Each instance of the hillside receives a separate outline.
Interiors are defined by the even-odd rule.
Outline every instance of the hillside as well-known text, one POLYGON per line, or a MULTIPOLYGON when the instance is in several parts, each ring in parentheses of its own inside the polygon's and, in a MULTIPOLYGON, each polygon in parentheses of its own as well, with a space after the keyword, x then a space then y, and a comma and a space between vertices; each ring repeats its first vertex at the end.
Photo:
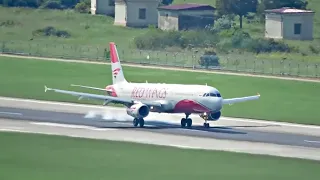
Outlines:
MULTIPOLYGON (((135 37, 142 36, 150 29, 138 29, 123 27, 119 27, 113 26, 113 18, 100 15, 81 14, 70 10, 61 11, 59 10, 53 10, 17 8, 10 8, 0 7, 0 36, 2 41, 14 41, 10 44, 10 48, 23 49, 23 51, 27 51, 31 49, 42 47, 47 47, 47 52, 50 52, 48 46, 61 46, 61 49, 66 49, 63 45, 94 47, 99 47, 99 52, 102 52, 102 48, 106 46, 107 42, 114 41, 119 45, 119 49, 127 52, 135 48, 133 40, 135 37), (64 34, 68 37, 58 37, 56 37, 64 34), (46 31, 51 31, 46 35, 46 31)), ((297 53, 283 53, 261 54, 257 56, 253 54, 248 53, 242 58, 275 59, 279 60, 283 58, 299 60, 305 60, 320 61, 317 54, 310 53, 309 45, 313 45, 313 47, 320 49, 320 16, 315 15, 314 34, 315 40, 302 42, 300 41, 283 41, 299 48, 301 52, 297 53)), ((253 37, 264 37, 264 24, 258 23, 248 23, 244 19, 243 30, 247 32, 253 37)), ((320 12, 320 1, 313 0, 309 0, 309 7, 316 12, 320 12)), ((198 3, 206 3, 214 5, 214 1, 210 0, 199 0, 198 3)), ((175 0, 173 4, 192 2, 189 0, 175 0)), ((169 48, 171 49, 180 50, 176 48, 169 48)), ((237 53, 234 55, 240 57, 237 53)), ((61 51, 56 49, 55 51, 61 51)), ((231 54, 227 56, 232 56, 231 54)))

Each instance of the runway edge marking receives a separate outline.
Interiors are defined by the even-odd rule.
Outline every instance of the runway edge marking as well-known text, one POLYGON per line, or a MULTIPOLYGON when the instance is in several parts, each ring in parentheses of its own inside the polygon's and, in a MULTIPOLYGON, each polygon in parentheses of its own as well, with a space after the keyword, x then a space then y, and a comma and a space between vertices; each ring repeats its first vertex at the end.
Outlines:
POLYGON ((80 129, 84 129, 98 131, 110 131, 117 130, 119 129, 103 128, 99 128, 90 126, 80 125, 63 124, 57 123, 40 122, 30 122, 30 124, 34 125, 45 126, 58 127, 65 128, 80 129))

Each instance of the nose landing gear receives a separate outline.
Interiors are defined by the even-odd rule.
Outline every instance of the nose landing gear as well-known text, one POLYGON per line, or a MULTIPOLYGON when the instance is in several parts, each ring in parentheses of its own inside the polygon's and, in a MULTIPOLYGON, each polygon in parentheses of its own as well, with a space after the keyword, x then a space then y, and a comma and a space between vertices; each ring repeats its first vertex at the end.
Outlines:
POLYGON ((205 128, 210 128, 210 124, 207 122, 208 118, 208 115, 206 113, 199 116, 205 120, 205 123, 204 121, 203 125, 205 128))

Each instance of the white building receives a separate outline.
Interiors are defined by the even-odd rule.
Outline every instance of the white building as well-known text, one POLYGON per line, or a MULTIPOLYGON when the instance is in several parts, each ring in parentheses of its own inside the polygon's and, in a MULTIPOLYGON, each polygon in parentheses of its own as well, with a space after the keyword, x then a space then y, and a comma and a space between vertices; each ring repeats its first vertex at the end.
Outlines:
POLYGON ((313 11, 296 9, 286 8, 280 8, 282 9, 277 9, 265 10, 266 14, 265 31, 265 37, 268 38, 280 39, 303 40, 313 40, 313 23, 314 13, 313 11))
POLYGON ((117 25, 133 27, 148 27, 149 25, 153 25, 157 26, 158 20, 158 13, 157 8, 160 4, 160 0, 115 0, 115 16, 114 25, 117 25))
POLYGON ((115 0, 91 0, 91 14, 100 14, 112 16, 115 14, 115 0))

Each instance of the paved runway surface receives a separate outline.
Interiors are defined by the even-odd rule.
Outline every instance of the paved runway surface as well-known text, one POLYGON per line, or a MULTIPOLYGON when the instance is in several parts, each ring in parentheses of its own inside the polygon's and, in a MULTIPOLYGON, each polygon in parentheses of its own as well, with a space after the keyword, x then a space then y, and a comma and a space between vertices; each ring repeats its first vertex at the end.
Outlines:
POLYGON ((259 142, 283 145, 288 145, 318 148, 320 152, 320 137, 304 135, 300 134, 280 133, 257 131, 234 128, 226 126, 213 127, 209 129, 206 129, 201 126, 196 125, 191 129, 182 129, 178 124, 166 123, 159 121, 146 121, 146 128, 134 128, 132 125, 132 121, 107 121, 97 117, 89 118, 85 118, 86 114, 67 113, 59 112, 24 109, 0 107, 0 117, 21 120, 27 120, 58 123, 80 125, 84 125, 103 128, 128 129, 138 131, 149 131, 162 133, 198 137, 244 141, 259 142))

